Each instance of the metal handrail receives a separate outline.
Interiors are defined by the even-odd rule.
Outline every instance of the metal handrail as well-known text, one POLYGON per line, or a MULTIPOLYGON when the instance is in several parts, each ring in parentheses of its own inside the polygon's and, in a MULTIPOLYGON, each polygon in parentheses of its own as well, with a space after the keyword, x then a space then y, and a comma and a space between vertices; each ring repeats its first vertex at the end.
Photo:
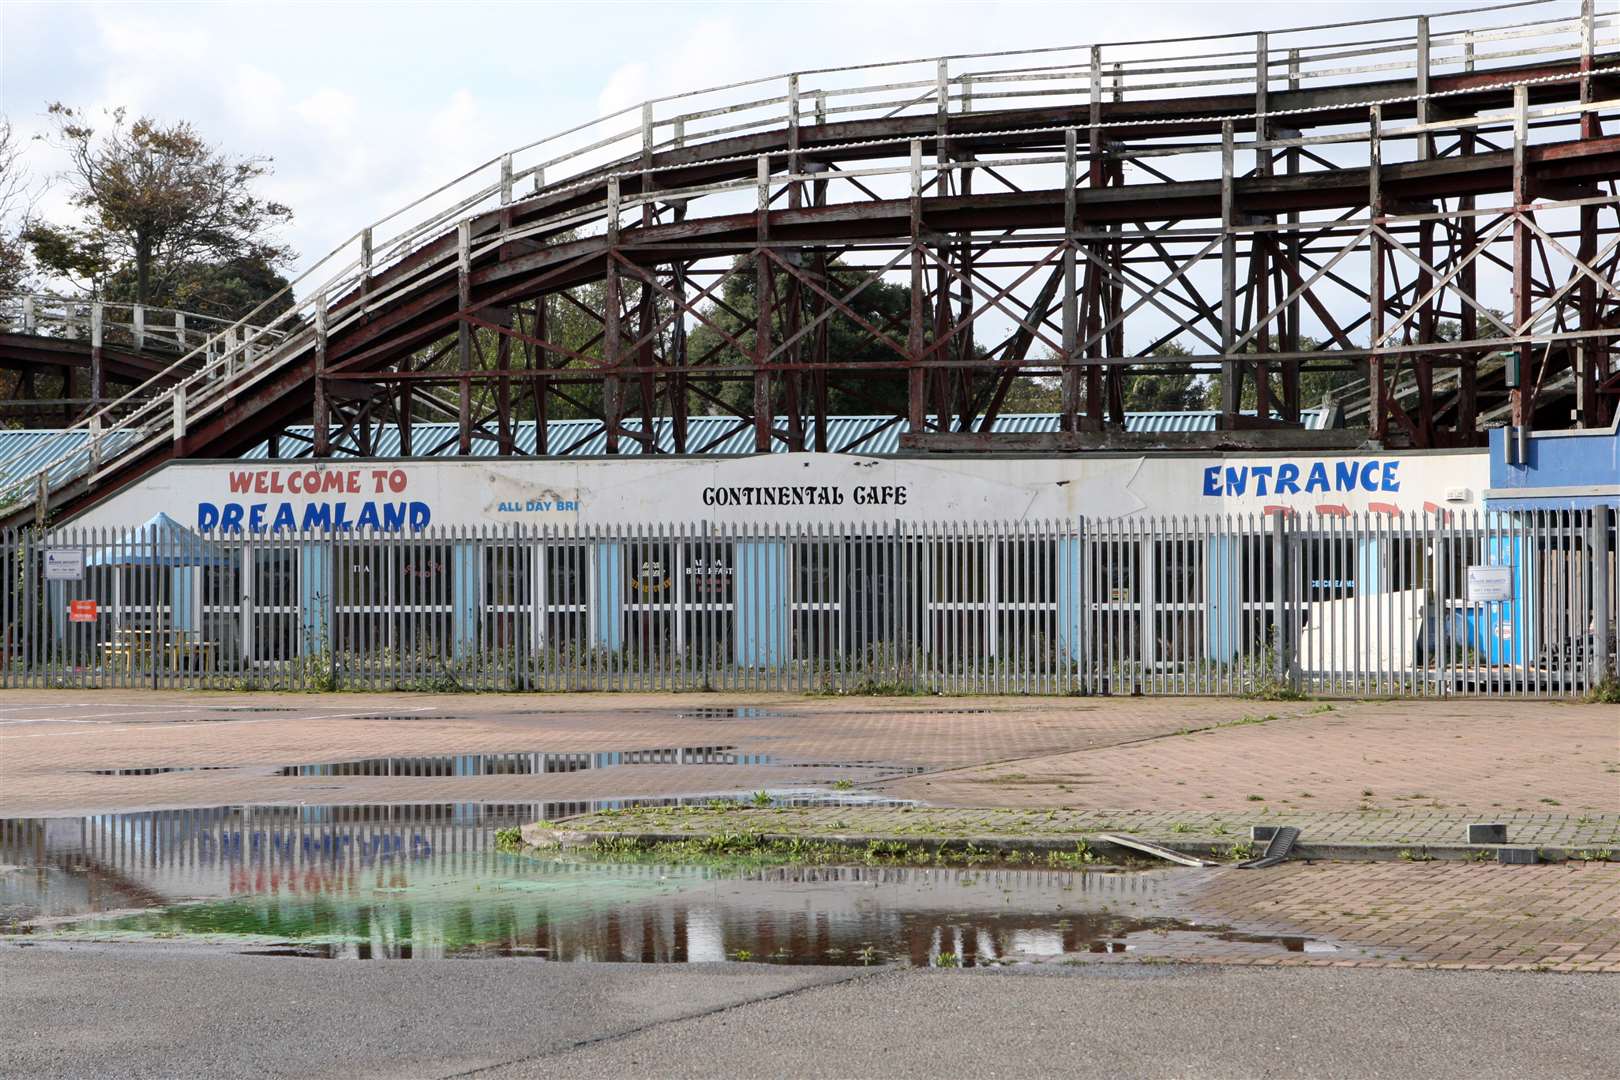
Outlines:
MULTIPOLYGON (((1251 115, 1210 117, 1228 121, 1260 117, 1273 123, 1317 111, 1444 98, 1446 93, 1397 94, 1312 109, 1265 109, 1262 103, 1275 82, 1297 91, 1314 85, 1350 86, 1373 75, 1384 82, 1409 75, 1421 87, 1438 66, 1480 70, 1530 56, 1590 56, 1595 45, 1615 45, 1620 18, 1595 15, 1587 0, 1582 15, 1480 29, 1476 15, 1545 6, 1560 0, 1525 0, 1427 16, 1398 16, 1259 32, 983 53, 805 70, 651 99, 493 157, 360 230, 237 323, 215 335, 154 378, 174 384, 159 396, 138 387, 61 434, 90 434, 90 445, 71 447, 46 464, 47 475, 82 455, 97 461, 100 442, 120 433, 122 455, 139 453, 235 396, 244 375, 254 381, 304 352, 323 323, 327 334, 341 329, 423 281, 457 272, 454 262, 425 266, 338 308, 339 300, 363 292, 383 265, 394 265, 448 234, 452 226, 533 196, 517 192, 525 181, 545 197, 604 187, 607 198, 583 208, 547 216, 461 252, 462 261, 478 256, 492 244, 596 224, 646 202, 743 192, 753 181, 710 184, 619 197, 619 181, 648 175, 653 154, 752 131, 788 130, 838 114, 841 119, 938 115, 942 120, 971 113, 975 79, 1027 79, 1028 98, 1073 105, 1187 88, 1188 82, 1130 86, 1129 73, 1162 74, 1176 44, 1207 50, 1211 41, 1248 41, 1254 48, 1190 53, 1186 59, 1209 62, 1175 69, 1176 74, 1218 73, 1194 84, 1246 88, 1258 105, 1251 115), (1312 43, 1309 36, 1345 27, 1411 25, 1412 34, 1312 43), (839 75, 889 71, 901 77, 849 86, 837 85, 839 75), (724 104, 704 99, 763 87, 778 91, 724 104), (301 288, 308 291, 273 319, 266 314, 301 288), (1011 57, 1040 57, 1040 64, 1022 69, 1005 67, 1011 57), (1542 44, 1488 52, 1478 49, 1527 39, 1542 44), (1314 71, 1309 65, 1320 60, 1360 62, 1314 71), (762 110, 739 124, 700 125, 762 110), (687 108, 661 117, 659 107, 678 102, 687 108), (1464 22, 1460 29, 1440 30, 1436 25, 1454 19, 1464 22), (1436 56, 1436 45, 1463 54, 1436 56), (1418 70, 1418 54, 1427 54, 1428 68, 1418 70)), ((866 140, 859 145, 910 146, 911 165, 833 173, 833 177, 914 174, 917 170, 916 137, 866 140)), ((791 154, 788 174, 763 177, 767 186, 827 178, 798 169, 807 154, 791 154)), ((692 163, 768 162, 769 152, 708 157, 692 163)), ((1537 110, 1545 118, 1567 117, 1614 102, 1537 110)), ((1049 130, 1085 133, 1107 125, 1095 120, 1049 130)), ((966 143, 1002 132, 952 133, 951 141, 966 143)), ((1154 153, 1210 153, 1218 148, 1204 144, 1154 153)), ((1030 156, 1021 162, 1058 164, 1061 156, 1030 156)), ((962 166, 943 160, 927 170, 943 173, 962 166)), ((1241 143, 1238 149, 1248 153, 1264 143, 1241 143)), ((1153 127, 1154 120, 1132 120, 1132 127, 1153 127)), ((1522 81, 1570 81, 1574 75, 1522 81)))

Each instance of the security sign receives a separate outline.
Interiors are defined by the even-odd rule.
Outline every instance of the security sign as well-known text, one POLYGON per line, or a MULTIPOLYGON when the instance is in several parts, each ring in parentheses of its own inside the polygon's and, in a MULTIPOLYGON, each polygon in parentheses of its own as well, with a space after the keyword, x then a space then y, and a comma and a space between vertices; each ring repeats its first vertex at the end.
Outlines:
POLYGON ((1467 599, 1469 603, 1504 602, 1513 600, 1512 568, 1508 566, 1475 565, 1467 567, 1466 576, 1467 599))
POLYGON ((96 622, 98 615, 98 606, 96 600, 74 600, 69 602, 69 621, 74 622, 96 622))
POLYGON ((85 568, 85 553, 83 547, 47 549, 44 553, 44 576, 47 581, 68 580, 75 581, 83 579, 85 568))

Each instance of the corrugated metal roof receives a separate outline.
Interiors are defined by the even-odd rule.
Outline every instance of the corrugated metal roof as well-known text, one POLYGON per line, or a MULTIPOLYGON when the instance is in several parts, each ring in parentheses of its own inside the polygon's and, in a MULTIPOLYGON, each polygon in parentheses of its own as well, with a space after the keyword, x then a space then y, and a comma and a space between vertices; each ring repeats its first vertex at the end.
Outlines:
MULTIPOLYGON (((890 417, 864 416, 837 416, 828 418, 828 446, 833 451, 881 455, 897 453, 904 422, 890 417)), ((755 452, 753 427, 733 417, 689 417, 687 448, 689 454, 743 455, 755 452)), ((559 456, 598 456, 606 454, 606 438, 599 421, 592 420, 552 421, 548 427, 548 453, 559 456)), ((1143 412, 1126 414, 1126 431, 1147 433, 1217 431, 1218 412, 1143 412)), ((413 424, 413 456, 456 456, 457 428, 454 423, 413 424)), ((998 416, 991 427, 996 433, 1038 433, 1059 431, 1058 414, 1015 414, 998 416)), ((373 433, 372 457, 400 457, 398 429, 390 426, 373 433)), ((519 452, 534 454, 537 430, 533 421, 514 423, 513 440, 519 452)), ((673 453, 675 448, 669 419, 655 417, 652 428, 660 452, 673 453)), ((497 444, 492 432, 474 432, 472 456, 496 456, 497 444)), ((1307 429, 1321 430, 1327 415, 1321 410, 1307 410, 1301 415, 1307 429)), ((640 440, 620 436, 620 455, 636 456, 644 451, 640 440)), ((280 449, 283 457, 307 455, 307 447, 283 441, 280 449)), ((287 430, 296 439, 311 439, 312 427, 294 425, 287 430)), ((267 458, 268 444, 259 445, 243 457, 267 458)), ((815 445, 814 420, 805 423, 807 445, 815 445)), ((333 452, 352 456, 355 446, 351 438, 333 452)), ((640 419, 627 418, 623 425, 632 432, 641 430, 640 419)), ((771 452, 787 452, 784 442, 774 441, 771 452)), ((785 431, 789 419, 779 416, 774 423, 785 431)))
MULTIPOLYGON (((0 484, 31 476, 50 458, 88 441, 86 433, 36 429, 0 429, 0 484)), ((834 451, 878 455, 897 453, 904 423, 893 418, 874 416, 840 416, 828 418, 828 445, 834 451)), ((754 429, 734 417, 690 417, 687 449, 690 454, 742 455, 753 453, 754 429)), ((556 456, 593 456, 606 454, 606 440, 598 420, 552 421, 548 427, 548 452, 556 456)), ((1215 431, 1219 414, 1212 412, 1128 412, 1125 430, 1144 433, 1215 431)), ((452 423, 414 423, 412 457, 456 457, 457 426, 452 423)), ((1007 414, 997 417, 991 429, 999 433, 1038 433, 1059 431, 1058 414, 1007 414)), ((279 448, 283 458, 308 456, 313 430, 310 425, 291 425, 279 448)), ((390 425, 374 431, 371 457, 401 457, 398 429, 390 425)), ((529 421, 514 424, 513 438, 519 452, 533 455, 536 445, 536 423, 529 421)), ((472 456, 497 457, 497 443, 492 435, 475 431, 472 456)), ((654 432, 661 452, 675 452, 669 420, 655 417, 654 432)), ((1306 429, 1322 430, 1327 414, 1320 409, 1301 413, 1306 429)), ((642 444, 634 438, 620 437, 620 454, 630 456, 642 454, 642 444)), ((334 456, 358 456, 351 436, 333 445, 334 456)), ((267 442, 244 453, 243 458, 264 459, 270 455, 267 442)), ((807 443, 814 446, 814 421, 806 422, 807 443)), ((638 418, 624 420, 628 429, 641 430, 638 418)), ((774 442, 772 452, 787 452, 784 443, 774 442)), ((787 417, 777 417, 776 427, 786 430, 787 417)), ((116 443, 105 451, 110 457, 116 443)))

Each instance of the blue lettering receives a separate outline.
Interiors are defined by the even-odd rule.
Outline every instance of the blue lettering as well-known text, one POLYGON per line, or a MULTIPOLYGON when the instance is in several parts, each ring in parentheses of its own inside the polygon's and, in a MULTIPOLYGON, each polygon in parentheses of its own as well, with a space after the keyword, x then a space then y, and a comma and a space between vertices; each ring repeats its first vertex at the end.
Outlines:
POLYGON ((351 529, 352 525, 347 519, 347 502, 334 503, 335 509, 331 526, 336 530, 347 531, 351 529))
POLYGON ((1371 492, 1377 490, 1376 483, 1376 477, 1378 470, 1378 463, 1374 461, 1369 461, 1360 468, 1359 483, 1364 490, 1371 492))
POLYGON ((218 507, 211 503, 198 503, 197 524, 197 530, 205 532, 213 529, 219 524, 220 514, 218 507))
POLYGON ((296 528, 296 517, 291 504, 284 502, 279 506, 271 527, 272 531, 277 532, 286 529, 290 530, 296 528))
POLYGON ((1296 464, 1283 464, 1278 467, 1275 490, 1277 494, 1299 494, 1298 480, 1299 468, 1296 464))
POLYGON ((1356 486, 1357 463, 1353 460, 1337 462, 1335 466, 1335 483, 1334 490, 1342 492, 1353 491, 1356 486))
POLYGON ((427 504, 420 502, 410 502, 409 507, 409 525, 412 530, 419 530, 426 527, 431 519, 431 512, 427 504))
POLYGON ((1217 496, 1221 494, 1219 478, 1220 466, 1211 466, 1204 469, 1203 495, 1208 496, 1217 496))
POLYGON ((1398 461, 1391 461, 1383 464, 1381 490, 1387 492, 1399 492, 1399 483, 1395 476, 1398 461))
POLYGON ((1225 471, 1225 482, 1226 492, 1231 495, 1244 495, 1247 483, 1248 469, 1227 467, 1225 471))
POLYGON ((252 504, 248 519, 249 530, 256 533, 263 531, 265 510, 267 509, 267 504, 252 504))
POLYGON ((1267 485, 1273 471, 1271 466, 1254 466, 1251 471, 1256 481, 1256 496, 1264 496, 1268 494, 1267 485))
POLYGON ((406 507, 404 503, 391 503, 383 505, 383 528, 387 531, 398 531, 402 529, 405 523, 406 507))
POLYGON ((1329 488, 1329 484, 1326 466, 1319 461, 1311 466, 1306 483, 1305 490, 1309 492, 1326 492, 1329 488))
POLYGON ((374 502, 368 501, 362 505, 356 525, 357 528, 367 528, 376 529, 380 527, 380 523, 376 506, 374 502))
POLYGON ((220 531, 240 531, 243 514, 243 509, 240 504, 232 503, 226 503, 222 510, 220 522, 220 531))
POLYGON ((303 530, 327 529, 331 528, 331 509, 330 504, 323 503, 319 504, 312 503, 305 506, 302 524, 303 530))

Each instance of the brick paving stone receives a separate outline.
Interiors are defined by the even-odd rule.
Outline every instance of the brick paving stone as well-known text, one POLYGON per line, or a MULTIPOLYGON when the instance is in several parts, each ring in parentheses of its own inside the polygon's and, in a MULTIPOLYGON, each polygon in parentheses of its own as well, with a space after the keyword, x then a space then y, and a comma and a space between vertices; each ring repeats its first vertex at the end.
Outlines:
POLYGON ((260 801, 410 801, 445 798, 455 789, 466 800, 529 801, 730 792, 891 776, 913 769, 946 769, 1155 738, 1188 726, 1242 717, 1251 703, 1216 699, 1142 699, 808 698, 793 695, 637 694, 554 695, 308 694, 105 691, 6 691, 0 697, 0 814, 70 813, 260 801), (779 766, 737 767, 701 777, 685 767, 648 766, 546 776, 465 778, 445 784, 423 779, 289 778, 269 775, 274 766, 376 757, 512 752, 589 752, 725 745, 783 763, 779 766), (178 773, 135 777, 93 776, 92 769, 166 766, 228 767, 242 771, 178 773), (745 715, 723 720, 705 719, 704 709, 737 709, 745 715), (891 770, 844 768, 849 762, 885 763, 891 770))
POLYGON ((1547 814, 1550 821, 1572 811, 1620 812, 1620 710, 1610 706, 1508 699, 1428 701, 1334 702, 1330 707, 1251 703, 1247 716, 1274 720, 1200 730, 1128 744, 1071 751, 893 781, 881 787, 893 795, 949 805, 1164 807, 1189 810, 1270 807, 1274 813, 1313 810, 1428 809, 1493 821, 1505 813, 1547 814))

